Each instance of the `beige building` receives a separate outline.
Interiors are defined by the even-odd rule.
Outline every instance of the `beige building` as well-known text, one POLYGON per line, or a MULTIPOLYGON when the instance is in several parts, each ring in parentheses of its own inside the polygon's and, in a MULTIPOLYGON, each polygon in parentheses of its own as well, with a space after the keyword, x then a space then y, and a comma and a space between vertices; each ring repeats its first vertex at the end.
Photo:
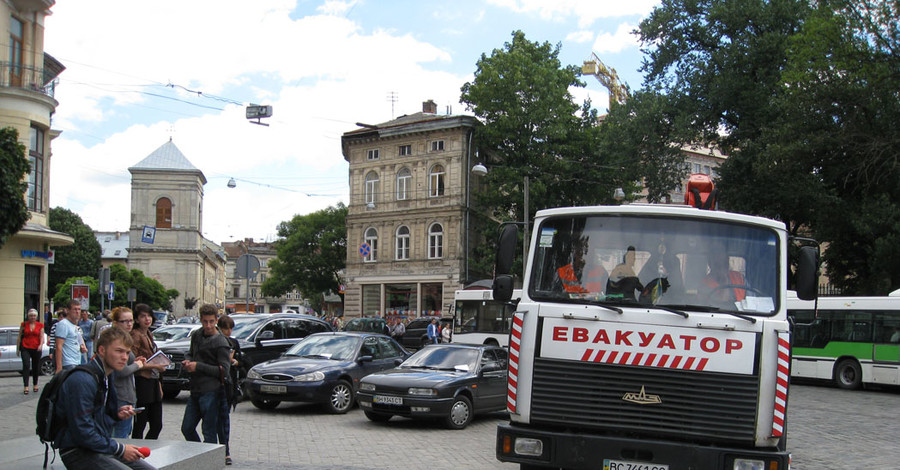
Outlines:
POLYGON ((296 307, 305 305, 297 292, 289 293, 282 297, 264 297, 261 292, 261 284, 266 281, 269 274, 268 262, 278 256, 274 244, 266 242, 255 242, 250 238, 235 242, 226 242, 222 244, 228 258, 226 268, 227 277, 226 312, 231 313, 248 311, 247 307, 249 299, 250 311, 258 313, 279 313, 288 310, 304 313, 296 307), (239 257, 246 254, 255 256, 260 263, 260 267, 256 277, 249 280, 243 277, 239 277, 237 271, 237 261, 239 257))
POLYGON ((347 221, 348 260, 346 265, 345 316, 414 316, 449 313, 455 290, 461 287, 468 276, 469 231, 468 210, 470 170, 474 151, 472 139, 477 119, 470 116, 437 115, 434 101, 423 102, 423 111, 377 125, 367 125, 342 135, 342 152, 349 165, 350 199, 347 221))
POLYGON ((170 139, 151 154, 128 170, 132 174, 131 205, 131 218, 128 253, 128 268, 141 270, 145 276, 155 279, 169 289, 177 289, 181 295, 172 302, 176 317, 187 313, 184 308, 184 299, 190 297, 199 299, 198 306, 208 302, 224 308, 225 292, 225 253, 221 247, 202 236, 203 190, 206 179, 202 172, 191 164, 170 139))
POLYGON ((44 51, 44 20, 55 0, 8 0, 0 4, 0 31, 5 34, 6 44, 0 51, 0 127, 14 127, 18 132, 20 141, 25 147, 31 167, 25 198, 31 216, 24 228, 9 238, 0 250, 0 325, 15 325, 22 321, 28 308, 35 308, 41 311, 48 302, 48 263, 52 259, 53 247, 71 245, 74 241, 69 235, 50 230, 48 226, 51 146, 51 142, 60 132, 51 129, 51 117, 59 103, 54 98, 54 90, 64 66, 44 51))

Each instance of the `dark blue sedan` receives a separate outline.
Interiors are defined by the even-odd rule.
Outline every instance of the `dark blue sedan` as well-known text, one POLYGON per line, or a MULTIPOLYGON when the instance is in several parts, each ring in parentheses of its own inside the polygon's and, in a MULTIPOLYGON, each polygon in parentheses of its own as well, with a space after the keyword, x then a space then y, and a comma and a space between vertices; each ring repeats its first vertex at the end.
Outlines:
POLYGON ((279 358, 258 364, 249 371, 245 383, 254 406, 266 410, 276 408, 282 401, 317 403, 322 403, 329 412, 338 414, 345 413, 353 406, 360 379, 369 374, 395 367, 408 357, 409 353, 394 340, 384 335, 358 332, 314 333, 293 346, 279 358))
POLYGON ((450 429, 462 429, 468 425, 475 414, 504 410, 506 406, 507 390, 507 350, 496 346, 484 345, 441 344, 427 346, 413 355, 398 367, 364 377, 360 382, 358 401, 368 419, 375 421, 388 421, 394 415, 412 418, 441 418, 450 429))

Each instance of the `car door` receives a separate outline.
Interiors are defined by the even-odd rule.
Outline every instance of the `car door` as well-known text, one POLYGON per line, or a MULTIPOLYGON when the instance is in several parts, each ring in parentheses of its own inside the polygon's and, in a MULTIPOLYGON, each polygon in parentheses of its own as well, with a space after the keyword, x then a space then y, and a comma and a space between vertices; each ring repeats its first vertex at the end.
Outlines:
POLYGON ((0 371, 6 371, 21 370, 21 359, 16 356, 16 348, 15 343, 18 337, 18 330, 13 331, 6 329, 0 330, 0 371))
POLYGON ((507 392, 507 364, 508 358, 506 350, 499 348, 484 349, 479 370, 479 400, 482 402, 475 405, 476 409, 491 410, 497 410, 505 408, 507 392), (484 370, 487 367, 494 370, 484 370))
POLYGON ((278 357, 292 345, 296 343, 296 339, 286 338, 289 330, 289 319, 272 319, 262 326, 257 333, 255 341, 255 347, 245 352, 250 358, 251 363, 255 365, 278 357))

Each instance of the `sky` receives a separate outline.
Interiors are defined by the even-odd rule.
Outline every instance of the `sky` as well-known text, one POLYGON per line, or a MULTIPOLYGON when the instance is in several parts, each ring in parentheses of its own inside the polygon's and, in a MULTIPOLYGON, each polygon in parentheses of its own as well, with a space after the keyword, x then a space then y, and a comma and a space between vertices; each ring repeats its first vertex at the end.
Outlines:
MULTIPOLYGON (((425 100, 435 100, 439 114, 471 114, 459 100, 461 85, 474 79, 477 59, 510 41, 514 30, 522 30, 528 40, 561 45, 561 63, 580 66, 594 52, 634 90, 642 83, 640 42, 631 33, 659 2, 655 0, 459 0, 455 1, 337 0, 59 0, 45 23, 45 51, 66 65, 54 95, 59 102, 51 127, 62 132, 52 143, 50 205, 75 211, 95 231, 128 231, 130 224, 130 168, 171 139, 192 164, 205 174, 203 236, 219 244, 249 238, 259 241, 275 241, 278 223, 349 200, 348 165, 341 152, 341 135, 364 123, 375 124, 420 111, 425 100), (273 117, 264 120, 269 126, 254 125, 245 118, 245 107, 250 104, 272 105, 273 117), (226 186, 233 177, 236 187, 226 186)), ((601 113, 609 106, 607 92, 594 77, 584 76, 586 87, 571 90, 577 104, 588 98, 601 113)))

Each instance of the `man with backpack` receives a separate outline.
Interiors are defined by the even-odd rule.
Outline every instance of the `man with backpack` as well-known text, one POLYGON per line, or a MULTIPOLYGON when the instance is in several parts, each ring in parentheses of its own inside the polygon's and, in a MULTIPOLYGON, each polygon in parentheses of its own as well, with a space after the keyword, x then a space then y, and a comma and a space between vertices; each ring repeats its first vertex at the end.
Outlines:
POLYGON ((132 344, 131 336, 122 329, 110 328, 103 331, 97 341, 97 353, 90 363, 71 371, 59 387, 53 419, 64 423, 53 439, 53 447, 60 449, 60 457, 67 469, 126 469, 155 470, 154 466, 143 460, 138 446, 116 442, 111 436, 114 422, 134 416, 136 412, 130 404, 118 408, 115 387, 111 378, 112 373, 125 367, 127 363, 132 344))

